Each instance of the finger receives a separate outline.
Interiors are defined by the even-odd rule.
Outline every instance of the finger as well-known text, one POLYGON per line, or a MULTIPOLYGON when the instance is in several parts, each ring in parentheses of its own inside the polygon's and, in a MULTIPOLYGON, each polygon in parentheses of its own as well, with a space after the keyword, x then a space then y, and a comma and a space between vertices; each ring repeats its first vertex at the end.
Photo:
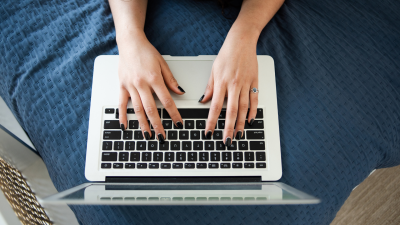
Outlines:
POLYGON ((241 91, 239 98, 239 107, 238 116, 236 121, 235 134, 236 139, 240 140, 242 138, 244 130, 244 128, 246 120, 246 116, 248 111, 249 97, 249 88, 246 86, 244 86, 241 91))
POLYGON ((234 133, 234 129, 236 120, 238 113, 238 106, 240 90, 239 88, 234 88, 230 90, 228 88, 228 93, 226 115, 225 125, 224 132, 224 139, 223 139, 226 146, 227 146, 231 145, 234 133))
POLYGON ((217 88, 214 92, 210 108, 207 122, 205 132, 205 134, 208 138, 213 133, 219 116, 224 102, 226 87, 225 85, 219 85, 220 88, 217 88), (211 134, 207 133, 211 132, 211 134))
POLYGON ((166 109, 172 120, 178 128, 183 129, 183 121, 179 112, 167 88, 163 82, 158 82, 160 83, 156 83, 153 85, 153 89, 164 107, 166 109))
POLYGON ((158 112, 154 98, 149 87, 147 85, 146 88, 139 89, 138 92, 145 111, 150 121, 155 132, 156 136, 160 142, 160 143, 164 143, 165 137, 165 133, 158 112))
POLYGON ((212 99, 213 94, 214 82, 214 78, 213 74, 211 74, 207 84, 205 92, 204 92, 203 96, 200 97, 199 101, 200 103, 204 103, 212 99))
POLYGON ((132 86, 133 87, 129 88, 129 93, 131 97, 132 104, 135 112, 136 118, 137 118, 139 122, 140 128, 142 130, 143 138, 144 136, 146 140, 149 140, 152 134, 151 133, 150 127, 143 107, 142 102, 137 90, 132 86))
POLYGON ((250 87, 250 92, 249 91, 250 98, 249 96, 250 102, 250 108, 248 118, 248 120, 247 120, 250 126, 253 125, 257 112, 258 101, 258 97, 259 93, 253 93, 253 91, 251 91, 253 88, 257 88, 258 91, 258 80, 255 80, 250 87))
POLYGON ((185 93, 185 91, 181 88, 170 70, 168 65, 164 59, 162 59, 160 63, 161 67, 161 70, 165 84, 169 87, 168 88, 177 94, 181 95, 185 93))
POLYGON ((126 87, 121 86, 120 88, 119 103, 119 107, 118 105, 119 111, 119 121, 121 130, 123 130, 127 129, 127 104, 130 96, 128 91, 124 88, 126 87))

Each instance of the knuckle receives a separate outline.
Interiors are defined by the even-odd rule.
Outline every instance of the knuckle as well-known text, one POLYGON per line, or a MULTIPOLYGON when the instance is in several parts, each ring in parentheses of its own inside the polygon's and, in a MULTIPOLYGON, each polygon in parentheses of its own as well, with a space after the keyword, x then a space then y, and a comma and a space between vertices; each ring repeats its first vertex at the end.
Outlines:
POLYGON ((167 98, 161 103, 163 104, 165 108, 170 108, 174 106, 174 102, 172 98, 167 98))
POLYGON ((217 104, 212 104, 210 107, 210 111, 217 112, 219 112, 221 110, 221 106, 217 104))
POLYGON ((162 130, 162 124, 161 124, 157 122, 158 123, 154 123, 154 125, 152 122, 152 125, 155 131, 156 130, 160 130, 158 129, 162 130))
POLYGON ((147 107, 146 107, 145 111, 146 111, 148 115, 152 115, 157 111, 156 108, 155 108, 151 106, 147 107))
POLYGON ((237 114, 237 111, 238 113, 237 108, 238 107, 232 107, 232 106, 228 108, 227 109, 226 113, 228 117, 231 116, 235 116, 236 118, 237 114))
POLYGON ((173 84, 178 82, 176 80, 173 76, 172 76, 168 79, 169 82, 173 84))
POLYGON ((147 78, 150 83, 154 83, 159 81, 160 77, 158 73, 154 72, 149 72, 147 78))
POLYGON ((143 112, 142 107, 139 105, 133 105, 134 110, 136 114, 139 114, 143 112))
POLYGON ((241 111, 247 111, 248 107, 248 103, 240 103, 239 108, 241 111))

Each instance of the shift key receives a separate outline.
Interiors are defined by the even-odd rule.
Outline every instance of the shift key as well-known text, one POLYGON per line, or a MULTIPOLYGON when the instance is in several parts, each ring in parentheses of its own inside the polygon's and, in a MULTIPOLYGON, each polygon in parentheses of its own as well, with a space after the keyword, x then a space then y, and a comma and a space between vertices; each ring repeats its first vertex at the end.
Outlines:
POLYGON ((123 132, 119 131, 104 131, 103 134, 103 139, 114 140, 120 140, 121 138, 121 133, 123 132))
POLYGON ((247 131, 246 134, 246 138, 249 139, 264 139, 264 131, 250 130, 252 131, 247 131))

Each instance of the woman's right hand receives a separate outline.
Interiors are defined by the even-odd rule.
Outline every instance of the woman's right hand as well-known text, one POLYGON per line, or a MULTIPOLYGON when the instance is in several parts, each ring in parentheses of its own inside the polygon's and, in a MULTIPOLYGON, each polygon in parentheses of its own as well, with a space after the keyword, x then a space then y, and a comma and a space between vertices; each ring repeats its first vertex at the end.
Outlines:
POLYGON ((171 96, 166 86, 174 92, 180 95, 185 93, 173 76, 166 62, 160 54, 148 40, 143 32, 138 34, 132 35, 132 38, 128 38, 118 42, 118 47, 120 55, 119 60, 118 70, 120 86, 119 107, 119 120, 123 131, 127 126, 127 104, 130 96, 134 110, 144 137, 148 140, 152 134, 148 122, 148 117, 159 141, 163 143, 166 136, 152 93, 156 94, 164 107, 168 112, 174 124, 181 129, 183 128, 183 121, 171 96))

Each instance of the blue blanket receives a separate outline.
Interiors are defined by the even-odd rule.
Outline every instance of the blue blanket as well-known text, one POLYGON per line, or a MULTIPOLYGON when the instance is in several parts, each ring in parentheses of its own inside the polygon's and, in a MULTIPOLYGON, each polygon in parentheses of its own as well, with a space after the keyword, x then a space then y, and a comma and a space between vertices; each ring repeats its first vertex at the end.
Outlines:
MULTIPOLYGON (((400 6, 400 1, 396 0, 336 0, 287 0, 277 14, 261 33, 257 48, 258 54, 270 54, 275 60, 282 154, 283 174, 281 181, 323 199, 320 205, 284 206, 202 206, 156 207, 98 206, 71 206, 81 224, 317 224, 329 224, 354 187, 364 180, 373 169, 394 166, 400 164, 400 6)), ((0 8, 0 93, 27 133, 48 167, 51 178, 59 191, 75 186, 86 181, 84 173, 93 65, 96 55, 118 54, 113 21, 107 1, 72 0, 64 1, 40 1, 36 0, 18 1, 2 1, 0 8)), ((149 0, 145 31, 149 39, 162 55, 198 55, 217 54, 233 21, 225 18, 214 1, 149 0)))

